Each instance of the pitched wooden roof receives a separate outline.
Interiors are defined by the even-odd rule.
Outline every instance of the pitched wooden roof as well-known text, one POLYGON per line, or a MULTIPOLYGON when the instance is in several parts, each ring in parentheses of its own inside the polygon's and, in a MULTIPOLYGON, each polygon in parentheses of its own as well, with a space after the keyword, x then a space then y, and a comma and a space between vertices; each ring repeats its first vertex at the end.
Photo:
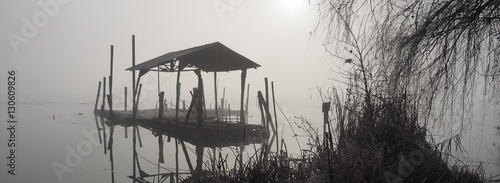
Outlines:
POLYGON ((168 64, 178 61, 181 70, 187 66, 193 66, 207 72, 212 72, 229 71, 260 67, 260 65, 232 50, 219 42, 212 43, 179 51, 171 52, 165 54, 136 65, 125 70, 134 70, 149 71, 149 69, 168 64))

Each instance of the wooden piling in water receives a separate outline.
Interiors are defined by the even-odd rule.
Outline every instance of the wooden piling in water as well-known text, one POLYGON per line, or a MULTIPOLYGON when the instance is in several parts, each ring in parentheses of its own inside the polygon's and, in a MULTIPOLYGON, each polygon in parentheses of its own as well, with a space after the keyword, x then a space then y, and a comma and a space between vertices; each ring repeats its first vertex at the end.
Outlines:
POLYGON ((223 111, 224 109, 225 107, 226 109, 225 104, 225 87, 223 87, 223 95, 221 101, 221 108, 222 110, 220 111, 225 112, 223 111))
POLYGON ((127 111, 127 87, 124 87, 124 110, 127 111))
POLYGON ((103 77, 103 95, 101 108, 101 112, 103 112, 105 107, 106 90, 106 77, 103 77))
POLYGON ((113 120, 113 116, 112 105, 112 97, 109 93, 107 96, 108 101, 109 113, 110 114, 109 117, 110 120, 113 120))
MULTIPOLYGON (((269 95, 268 82, 268 78, 266 77, 264 78, 265 82, 265 107, 266 109, 266 107, 269 108, 269 95)), ((265 124, 267 129, 269 130, 269 125, 268 123, 269 119, 266 113, 266 122, 265 124)))
POLYGON ((164 99, 164 92, 160 92, 159 94, 159 98, 160 104, 158 108, 159 110, 158 115, 159 113, 158 119, 159 117, 159 123, 161 123, 162 122, 164 109, 163 108, 163 102, 162 102, 164 99))
POLYGON ((327 151, 327 158, 329 174, 329 181, 330 183, 333 179, 333 170, 331 165, 330 150, 333 147, 331 142, 331 140, 329 144, 329 139, 331 139, 331 134, 332 136, 329 126, 329 120, 328 113, 330 109, 330 103, 328 102, 324 102, 322 105, 322 111, 324 114, 324 139, 323 143, 325 144, 325 148, 327 151), (327 124, 328 126, 329 133, 326 132, 327 124))
POLYGON ((260 96, 262 96, 262 95, 261 91, 258 91, 257 94, 259 100, 258 101, 258 105, 260 110, 261 116, 261 124, 264 128, 265 126, 265 117, 264 113, 263 106, 261 98, 264 98, 260 96))
MULTIPOLYGON (((127 95, 127 87, 124 87, 124 111, 127 111, 127 98, 128 100, 127 95)), ((125 138, 128 138, 128 127, 125 127, 125 138)))
POLYGON ((176 108, 175 106, 176 112, 175 123, 178 124, 179 108, 180 92, 181 85, 180 80, 180 75, 181 69, 179 66, 177 74, 176 89, 176 108))
POLYGON ((278 131, 278 126, 276 110, 276 102, 274 88, 274 82, 271 82, 271 86, 273 102, 273 108, 275 120, 275 125, 276 129, 274 133, 276 134, 276 153, 279 153, 279 143, 278 138, 279 140, 278 136, 279 138, 278 131))
MULTIPOLYGON (((175 123, 178 124, 179 110, 180 91, 181 85, 180 80, 180 76, 181 68, 179 67, 177 72, 176 91, 176 100, 175 113, 176 111, 175 123)), ((178 152, 178 141, 176 138, 175 143, 175 152, 176 170, 176 182, 178 183, 179 181, 179 171, 178 152)))
MULTIPOLYGON (((163 143, 162 134, 160 133, 158 133, 159 152, 159 161, 160 163, 164 163, 163 148, 163 143)), ((159 97, 160 105, 158 109, 159 109, 159 114, 158 119, 159 117, 159 123, 161 123, 163 119, 163 102, 162 102, 164 99, 164 92, 160 92, 159 95, 159 97)))
MULTIPOLYGON (((136 99, 136 106, 135 104, 136 109, 135 109, 137 113, 139 102, 139 100, 142 88, 142 84, 140 84, 139 87, 136 99)), ((139 140, 139 147, 143 148, 141 147, 143 147, 141 138, 140 134, 139 129, 140 128, 136 127, 138 140, 139 140)))
POLYGON ((108 101, 110 113, 110 118, 113 119, 113 108, 112 110, 113 103, 112 99, 113 79, 113 57, 114 47, 112 44, 110 47, 110 67, 109 84, 109 94, 108 101))
POLYGON ((94 111, 97 111, 98 102, 100 93, 101 85, 101 81, 99 81, 97 93, 95 105, 94 111))
POLYGON ((249 92, 250 88, 250 84, 248 84, 247 91, 247 95, 245 107, 245 121, 248 122, 248 113, 249 97, 250 93, 249 92))
POLYGON ((215 104, 215 108, 214 106, 216 117, 216 121, 220 120, 219 119, 218 110, 218 106, 217 108, 218 104, 217 89, 217 72, 214 72, 214 88, 215 104))
POLYGON ((324 125, 323 131, 324 137, 323 142, 324 144, 328 144, 327 135, 326 136, 327 132, 326 128, 327 130, 328 120, 328 112, 330 107, 330 103, 328 102, 326 102, 322 104, 322 111, 324 115, 323 114, 324 119, 324 123, 323 127, 324 125))
POLYGON ((195 73, 198 77, 198 89, 197 106, 197 122, 198 124, 202 124, 203 122, 203 95, 204 91, 203 84, 203 80, 201 75, 201 71, 202 70, 198 69, 194 71, 196 72, 195 73))
POLYGON ((246 123, 244 115, 244 100, 245 86, 247 71, 247 69, 243 69, 241 75, 241 88, 240 105, 240 123, 244 124, 246 123))
POLYGON ((191 114, 193 110, 196 105, 196 103, 198 95, 198 91, 197 89, 193 89, 193 91, 191 103, 187 112, 186 115, 184 123, 184 126, 186 126, 190 118, 191 114))
MULTIPOLYGON (((136 155, 136 132, 135 128, 137 128, 136 119, 136 114, 137 110, 135 106, 136 105, 135 100, 136 95, 135 80, 135 71, 132 71, 132 84, 133 98, 132 102, 133 118, 133 124, 134 122, 133 129, 133 175, 134 179, 133 182, 135 183, 136 173, 136 161, 135 163, 136 155)), ((132 66, 135 66, 135 35, 132 35, 132 66)))

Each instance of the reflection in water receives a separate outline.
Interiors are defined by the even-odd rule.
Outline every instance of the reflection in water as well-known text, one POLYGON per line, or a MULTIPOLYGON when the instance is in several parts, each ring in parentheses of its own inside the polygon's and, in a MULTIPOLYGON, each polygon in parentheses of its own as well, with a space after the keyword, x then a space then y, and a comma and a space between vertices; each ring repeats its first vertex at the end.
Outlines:
MULTIPOLYGON (((113 111, 113 116, 107 111, 95 111, 95 121, 96 127, 99 131, 99 141, 104 147, 104 154, 109 153, 109 158, 111 166, 111 179, 113 183, 115 182, 115 175, 113 151, 113 143, 115 127, 123 127, 125 131, 125 139, 128 135, 127 128, 132 127, 132 135, 133 173, 127 177, 138 182, 162 182, 166 180, 174 181, 178 181, 190 175, 195 179, 203 173, 203 167, 207 167, 211 171, 217 171, 222 168, 226 171, 225 167, 220 165, 221 162, 225 162, 227 167, 227 154, 224 158, 220 152, 221 148, 235 146, 240 148, 237 153, 233 152, 236 156, 241 168, 242 159, 242 155, 245 145, 260 143, 264 143, 269 137, 269 130, 260 125, 238 123, 235 121, 230 121, 231 117, 227 117, 228 121, 223 120, 223 118, 216 119, 211 115, 214 111, 206 110, 208 115, 204 116, 202 123, 195 122, 197 115, 194 111, 191 117, 188 111, 178 109, 184 113, 185 120, 182 122, 176 122, 171 119, 172 110, 166 110, 162 116, 158 114, 162 112, 158 110, 141 110, 137 112, 138 116, 136 120, 130 119, 131 111, 113 111), (142 143, 140 130, 141 128, 152 133, 157 140, 158 153, 156 162, 149 160, 138 153, 136 147, 137 140, 141 149, 142 143), (172 137, 175 143, 175 172, 160 165, 165 164, 164 141, 171 142, 172 137), (179 172, 179 145, 189 170, 186 172, 179 172), (195 147, 195 165, 192 164, 185 142, 195 147), (150 163, 156 167, 156 171, 149 168, 140 167, 143 162, 150 163), (210 148, 212 153, 204 154, 206 148, 210 148), (208 163, 203 161, 204 155, 209 157, 208 163), (160 116, 158 119, 152 116, 160 116)), ((238 112, 233 111, 233 114, 239 114, 238 112)))

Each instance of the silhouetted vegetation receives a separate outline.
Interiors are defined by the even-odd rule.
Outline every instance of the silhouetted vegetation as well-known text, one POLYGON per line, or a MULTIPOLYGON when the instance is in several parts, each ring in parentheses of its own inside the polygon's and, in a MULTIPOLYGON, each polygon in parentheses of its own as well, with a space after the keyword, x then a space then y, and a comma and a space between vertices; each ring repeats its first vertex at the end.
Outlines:
POLYGON ((314 32, 325 36, 325 49, 336 61, 340 60, 338 71, 345 78, 335 80, 345 84, 347 88, 345 94, 335 86, 319 89, 323 101, 332 103, 327 131, 321 133, 305 120, 303 128, 310 137, 309 148, 303 150, 300 157, 291 158, 285 150, 266 158, 251 158, 242 169, 203 177, 196 181, 207 182, 219 181, 224 182, 485 182, 484 173, 481 166, 472 168, 458 161, 452 154, 452 149, 463 151, 460 144, 463 129, 469 121, 465 120, 478 85, 484 87, 483 94, 491 96, 492 101, 498 101, 500 68, 500 0, 479 1, 433 0, 400 1, 392 0, 368 1, 338 0, 319 0, 316 6, 320 13, 318 25, 314 32), (459 123, 460 129, 447 134, 445 140, 436 143, 429 129, 436 126, 443 126, 451 131, 450 123, 459 123))

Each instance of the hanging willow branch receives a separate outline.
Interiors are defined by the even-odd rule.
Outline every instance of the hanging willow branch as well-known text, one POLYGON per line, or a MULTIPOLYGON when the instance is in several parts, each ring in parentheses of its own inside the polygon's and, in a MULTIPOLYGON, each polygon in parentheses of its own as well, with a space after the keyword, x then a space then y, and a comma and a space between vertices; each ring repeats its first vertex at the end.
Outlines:
POLYGON ((411 1, 383 0, 356 1, 352 0, 318 0, 316 6, 320 14, 315 33, 324 33, 325 39, 325 49, 341 58, 349 57, 349 46, 356 40, 357 45, 363 47, 362 52, 357 55, 364 59, 367 72, 373 73, 374 78, 369 78, 375 91, 385 91, 412 96, 414 100, 419 102, 423 110, 422 117, 426 118, 430 115, 443 115, 458 116, 452 111, 458 111, 463 115, 471 109, 472 96, 477 92, 476 87, 483 87, 483 96, 489 96, 498 101, 497 97, 500 91, 500 0, 479 0, 475 1, 453 0, 415 0, 411 1))

